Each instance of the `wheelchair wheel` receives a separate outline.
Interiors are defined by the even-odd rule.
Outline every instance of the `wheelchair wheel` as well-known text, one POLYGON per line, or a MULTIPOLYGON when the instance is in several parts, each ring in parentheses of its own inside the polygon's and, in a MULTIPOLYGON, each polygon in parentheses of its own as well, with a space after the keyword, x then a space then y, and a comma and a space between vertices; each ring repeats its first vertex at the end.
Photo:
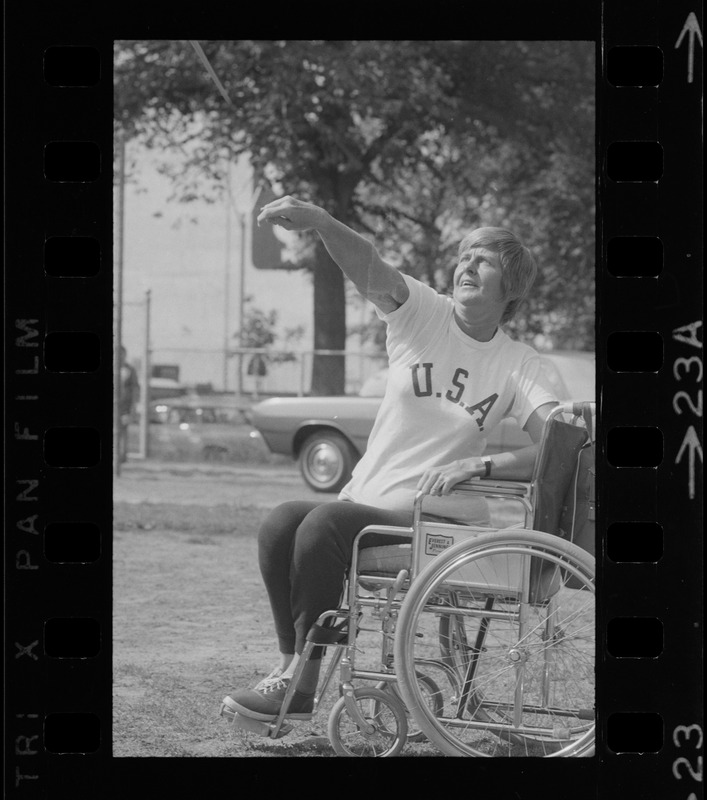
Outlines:
POLYGON ((354 719, 349 714, 344 697, 339 698, 332 708, 328 721, 328 737, 337 755, 349 757, 396 757, 404 746, 407 738, 407 726, 406 711, 400 699, 394 693, 371 687, 354 689, 354 699, 358 710, 365 720, 375 728, 371 734, 361 730, 354 719))
MULTIPOLYGON (((443 708, 443 694, 436 682, 430 676, 418 671, 417 678, 421 693, 426 703, 435 715, 440 714, 443 708)), ((426 740, 426 736, 416 723, 414 718, 406 710, 407 716, 407 742, 418 742, 426 740)), ((402 703, 399 691, 395 682, 382 681, 376 685, 376 688, 392 694, 402 703)))
POLYGON ((456 545, 433 559, 413 582, 399 614, 395 642, 396 673, 402 697, 425 735, 445 754, 460 756, 582 756, 592 754, 594 743, 594 691, 595 623, 594 560, 588 553, 555 536, 530 530, 508 530, 489 533, 456 545), (446 696, 442 712, 430 710, 414 677, 418 663, 436 658, 456 674, 459 690, 446 696))

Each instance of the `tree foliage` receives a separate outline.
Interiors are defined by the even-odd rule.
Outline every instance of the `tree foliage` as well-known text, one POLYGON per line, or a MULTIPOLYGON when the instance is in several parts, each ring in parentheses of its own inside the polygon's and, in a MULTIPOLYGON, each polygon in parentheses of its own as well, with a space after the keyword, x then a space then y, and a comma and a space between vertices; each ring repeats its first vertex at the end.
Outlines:
MULTIPOLYGON (((268 349, 277 344, 280 337, 277 330, 279 318, 279 313, 275 308, 267 311, 253 305, 253 297, 249 295, 245 299, 245 314, 241 340, 240 332, 234 334, 234 338, 240 338, 240 347, 247 348, 268 349)), ((265 360, 274 363, 288 362, 295 359, 294 353, 280 349, 275 352, 264 354, 265 360)), ((301 326, 285 329, 283 336, 286 348, 301 338, 304 332, 301 326)))
MULTIPOLYGON (((140 41, 115 44, 116 126, 153 148, 183 152, 179 167, 171 174, 178 199, 217 194, 222 186, 224 157, 247 152, 257 173, 266 176, 278 189, 325 206, 336 218, 373 237, 385 257, 443 291, 460 235, 479 224, 498 224, 514 228, 539 257, 542 275, 530 305, 514 324, 518 337, 557 347, 591 347, 593 342, 594 212, 594 46, 582 42, 356 41, 212 41, 200 43, 231 100, 225 103, 188 41, 140 41)), ((346 337, 344 282, 322 245, 313 239, 306 265, 314 271, 314 348, 344 349, 346 337)), ((343 359, 315 362, 312 389, 317 394, 344 390, 343 359)))

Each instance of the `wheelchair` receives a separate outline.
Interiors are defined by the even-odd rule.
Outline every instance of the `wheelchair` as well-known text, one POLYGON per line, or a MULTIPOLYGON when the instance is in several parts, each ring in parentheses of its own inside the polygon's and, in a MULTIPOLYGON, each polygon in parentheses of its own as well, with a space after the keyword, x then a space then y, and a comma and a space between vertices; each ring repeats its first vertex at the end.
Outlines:
MULTIPOLYGON (((554 408, 545 423, 535 467, 529 483, 477 478, 457 485, 452 493, 463 497, 480 496, 519 503, 523 522, 503 528, 473 527, 423 513, 425 495, 415 497, 412 527, 368 526, 358 534, 340 608, 325 611, 311 630, 278 719, 266 724, 234 714, 234 725, 277 739, 292 730, 286 710, 304 664, 316 647, 333 650, 315 697, 314 715, 338 671, 339 697, 329 712, 327 734, 337 755, 359 757, 390 757, 399 755, 408 742, 429 741, 442 755, 482 757, 580 757, 594 754, 595 611, 593 542, 573 543, 578 521, 578 495, 590 469, 593 478, 593 402, 562 404, 554 408), (362 547, 368 533, 408 536, 411 544, 362 547), (373 657, 363 644, 371 641, 373 657)), ((594 495, 586 498, 593 514, 594 495)))

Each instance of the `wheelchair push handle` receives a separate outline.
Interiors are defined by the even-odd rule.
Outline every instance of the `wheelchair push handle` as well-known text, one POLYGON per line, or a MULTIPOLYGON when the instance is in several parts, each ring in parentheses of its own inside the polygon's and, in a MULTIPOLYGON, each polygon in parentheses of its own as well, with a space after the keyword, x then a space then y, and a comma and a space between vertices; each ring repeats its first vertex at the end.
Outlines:
POLYGON ((555 414, 564 413, 577 417, 583 417, 587 412, 594 413, 596 405, 596 401, 572 401, 561 403, 553 409, 551 413, 555 414))
POLYGON ((596 411, 596 401, 572 401, 561 403, 554 407, 550 412, 545 424, 547 426, 549 422, 563 414, 570 415, 576 419, 582 419, 586 427, 590 441, 594 439, 594 423, 593 418, 596 411))

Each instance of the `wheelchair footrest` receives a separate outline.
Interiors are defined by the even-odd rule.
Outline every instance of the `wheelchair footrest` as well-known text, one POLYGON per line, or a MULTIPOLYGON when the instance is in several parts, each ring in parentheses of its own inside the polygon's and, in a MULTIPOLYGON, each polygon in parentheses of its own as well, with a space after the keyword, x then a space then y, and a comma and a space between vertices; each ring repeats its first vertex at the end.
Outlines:
POLYGON ((345 644, 348 638, 348 630, 347 621, 335 627, 326 627, 315 623, 310 629, 307 635, 307 641, 315 644, 322 645, 345 644))
POLYGON ((256 733, 262 736, 272 738, 281 738, 292 731, 292 726, 283 724, 280 728, 276 737, 271 737, 274 727, 272 723, 268 723, 253 719, 240 713, 236 713, 233 721, 233 725, 241 729, 256 733))

